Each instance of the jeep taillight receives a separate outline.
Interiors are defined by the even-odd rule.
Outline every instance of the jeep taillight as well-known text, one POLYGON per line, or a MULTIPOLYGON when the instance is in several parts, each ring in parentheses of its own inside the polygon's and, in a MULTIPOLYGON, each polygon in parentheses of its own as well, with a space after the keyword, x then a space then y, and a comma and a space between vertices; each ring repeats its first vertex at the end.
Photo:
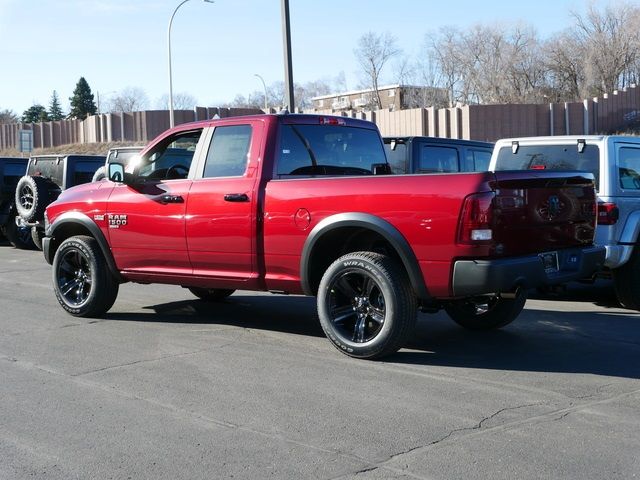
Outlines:
POLYGON ((602 202, 598 203, 598 207, 597 224, 602 225, 612 225, 616 223, 619 217, 619 210, 616 204, 612 202, 602 202))
POLYGON ((459 222, 458 235, 458 243, 467 244, 486 244, 492 241, 493 237, 492 224, 492 214, 493 203, 495 196, 495 192, 487 192, 469 195, 465 198, 459 222))

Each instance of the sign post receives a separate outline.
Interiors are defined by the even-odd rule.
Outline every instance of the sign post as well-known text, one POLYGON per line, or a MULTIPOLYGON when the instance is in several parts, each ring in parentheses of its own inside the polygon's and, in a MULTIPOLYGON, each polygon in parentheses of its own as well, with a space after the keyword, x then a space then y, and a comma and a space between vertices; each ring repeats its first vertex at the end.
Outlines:
POLYGON ((33 131, 29 130, 19 129, 18 132, 18 139, 17 143, 19 152, 25 152, 30 153, 33 149, 33 131))

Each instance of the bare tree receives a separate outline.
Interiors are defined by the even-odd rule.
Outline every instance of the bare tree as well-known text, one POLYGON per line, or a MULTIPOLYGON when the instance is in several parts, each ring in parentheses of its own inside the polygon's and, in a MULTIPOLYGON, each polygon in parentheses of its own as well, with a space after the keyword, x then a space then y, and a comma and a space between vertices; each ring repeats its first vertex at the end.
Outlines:
POLYGON ((143 89, 136 87, 126 87, 109 100, 109 111, 113 113, 116 112, 129 112, 145 110, 148 106, 149 102, 146 94, 143 89))
POLYGON ((382 104, 378 89, 381 72, 387 62, 392 58, 399 54, 401 50, 396 45, 396 40, 394 36, 389 33, 379 34, 372 32, 368 32, 361 37, 358 41, 357 48, 353 51, 366 79, 366 83, 373 93, 373 105, 379 108, 382 104))
POLYGON ((16 113, 9 109, 3 109, 5 110, 0 110, 0 124, 7 124, 18 123, 20 120, 19 116, 16 113))
MULTIPOLYGON (((181 110, 191 110, 196 106, 198 102, 196 98, 190 94, 183 92, 173 94, 173 99, 174 109, 181 110)), ((156 102, 157 108, 164 109, 169 109, 169 95, 165 94, 156 102)))
POLYGON ((428 57, 431 64, 435 65, 439 73, 439 85, 446 89, 449 95, 449 106, 453 106, 458 100, 462 100, 460 90, 464 82, 465 73, 463 60, 464 56, 462 53, 463 48, 460 43, 462 32, 455 27, 444 27, 440 29, 439 34, 427 34, 425 41, 425 47, 426 53, 423 58, 428 57))
POLYGON ((556 35, 545 42, 543 49, 543 55, 547 73, 547 90, 544 96, 549 102, 576 101, 588 95, 584 90, 585 82, 585 57, 584 46, 576 39, 573 30, 568 30, 556 35))
POLYGON ((599 94, 609 92, 628 85, 631 78, 636 78, 637 72, 634 68, 640 56, 640 7, 627 3, 616 3, 616 5, 608 5, 602 10, 598 10, 592 3, 584 15, 573 10, 572 15, 576 21, 575 36, 582 46, 586 55, 585 62, 586 89, 592 94, 599 94))

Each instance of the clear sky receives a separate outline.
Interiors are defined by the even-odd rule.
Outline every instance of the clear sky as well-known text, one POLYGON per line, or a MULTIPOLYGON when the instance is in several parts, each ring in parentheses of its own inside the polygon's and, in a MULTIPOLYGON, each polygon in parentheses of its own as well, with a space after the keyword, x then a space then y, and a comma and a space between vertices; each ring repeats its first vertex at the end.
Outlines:
MULTIPOLYGON (((168 93, 167 52, 167 30, 169 19, 179 0, 0 0, 0 110, 10 109, 19 114, 37 102, 48 108, 53 89, 57 91, 64 110, 68 111, 70 97, 79 78, 85 76, 94 94, 98 91, 104 101, 127 86, 145 90, 153 108, 159 98, 168 93)), ((445 1, 419 0, 290 0, 294 81, 300 83, 320 79, 331 79, 344 72, 349 90, 358 87, 358 69, 353 51, 359 37, 368 31, 393 33, 405 54, 415 58, 423 45, 425 34, 445 26, 469 27, 475 24, 511 24, 522 22, 534 26, 543 39, 572 25, 571 11, 585 11, 589 0, 546 0, 524 1, 465 0, 445 1)), ((173 91, 193 95, 201 106, 215 106, 232 100, 235 95, 261 91, 262 85, 254 74, 260 74, 268 85, 284 79, 280 0, 217 0, 212 4, 199 0, 189 0, 176 14, 172 27, 173 91)), ((394 83, 389 76, 385 83, 394 83)))

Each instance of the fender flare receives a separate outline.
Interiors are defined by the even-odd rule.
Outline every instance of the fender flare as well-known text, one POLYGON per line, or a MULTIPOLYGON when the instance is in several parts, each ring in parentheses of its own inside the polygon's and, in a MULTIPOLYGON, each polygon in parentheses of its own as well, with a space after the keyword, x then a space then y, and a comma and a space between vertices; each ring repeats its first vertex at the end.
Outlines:
POLYGON ((627 216, 620 238, 618 243, 624 245, 637 245, 640 232, 640 211, 634 211, 627 216))
POLYGON ((419 299, 429 299, 430 297, 416 256, 406 239, 392 224, 381 218, 371 214, 358 212, 348 212, 333 215, 323 219, 312 229, 306 240, 302 250, 300 265, 300 275, 303 291, 308 295, 314 295, 310 280, 310 258, 316 244, 324 235, 338 228, 351 227, 365 228, 376 232, 389 242, 398 254, 407 273, 412 286, 419 299))
MULTIPOLYGON (((49 225, 46 232, 46 236, 52 239, 56 237, 56 233, 62 228, 71 224, 79 225, 87 229, 91 235, 97 242, 102 252, 109 269, 115 277, 121 282, 123 281, 121 274, 117 267, 107 240, 102 231, 92 219, 83 213, 71 211, 63 213, 55 219, 53 223, 49 225)), ((44 256, 50 264, 53 260, 53 251, 52 253, 53 242, 49 241, 43 244, 44 256)))

